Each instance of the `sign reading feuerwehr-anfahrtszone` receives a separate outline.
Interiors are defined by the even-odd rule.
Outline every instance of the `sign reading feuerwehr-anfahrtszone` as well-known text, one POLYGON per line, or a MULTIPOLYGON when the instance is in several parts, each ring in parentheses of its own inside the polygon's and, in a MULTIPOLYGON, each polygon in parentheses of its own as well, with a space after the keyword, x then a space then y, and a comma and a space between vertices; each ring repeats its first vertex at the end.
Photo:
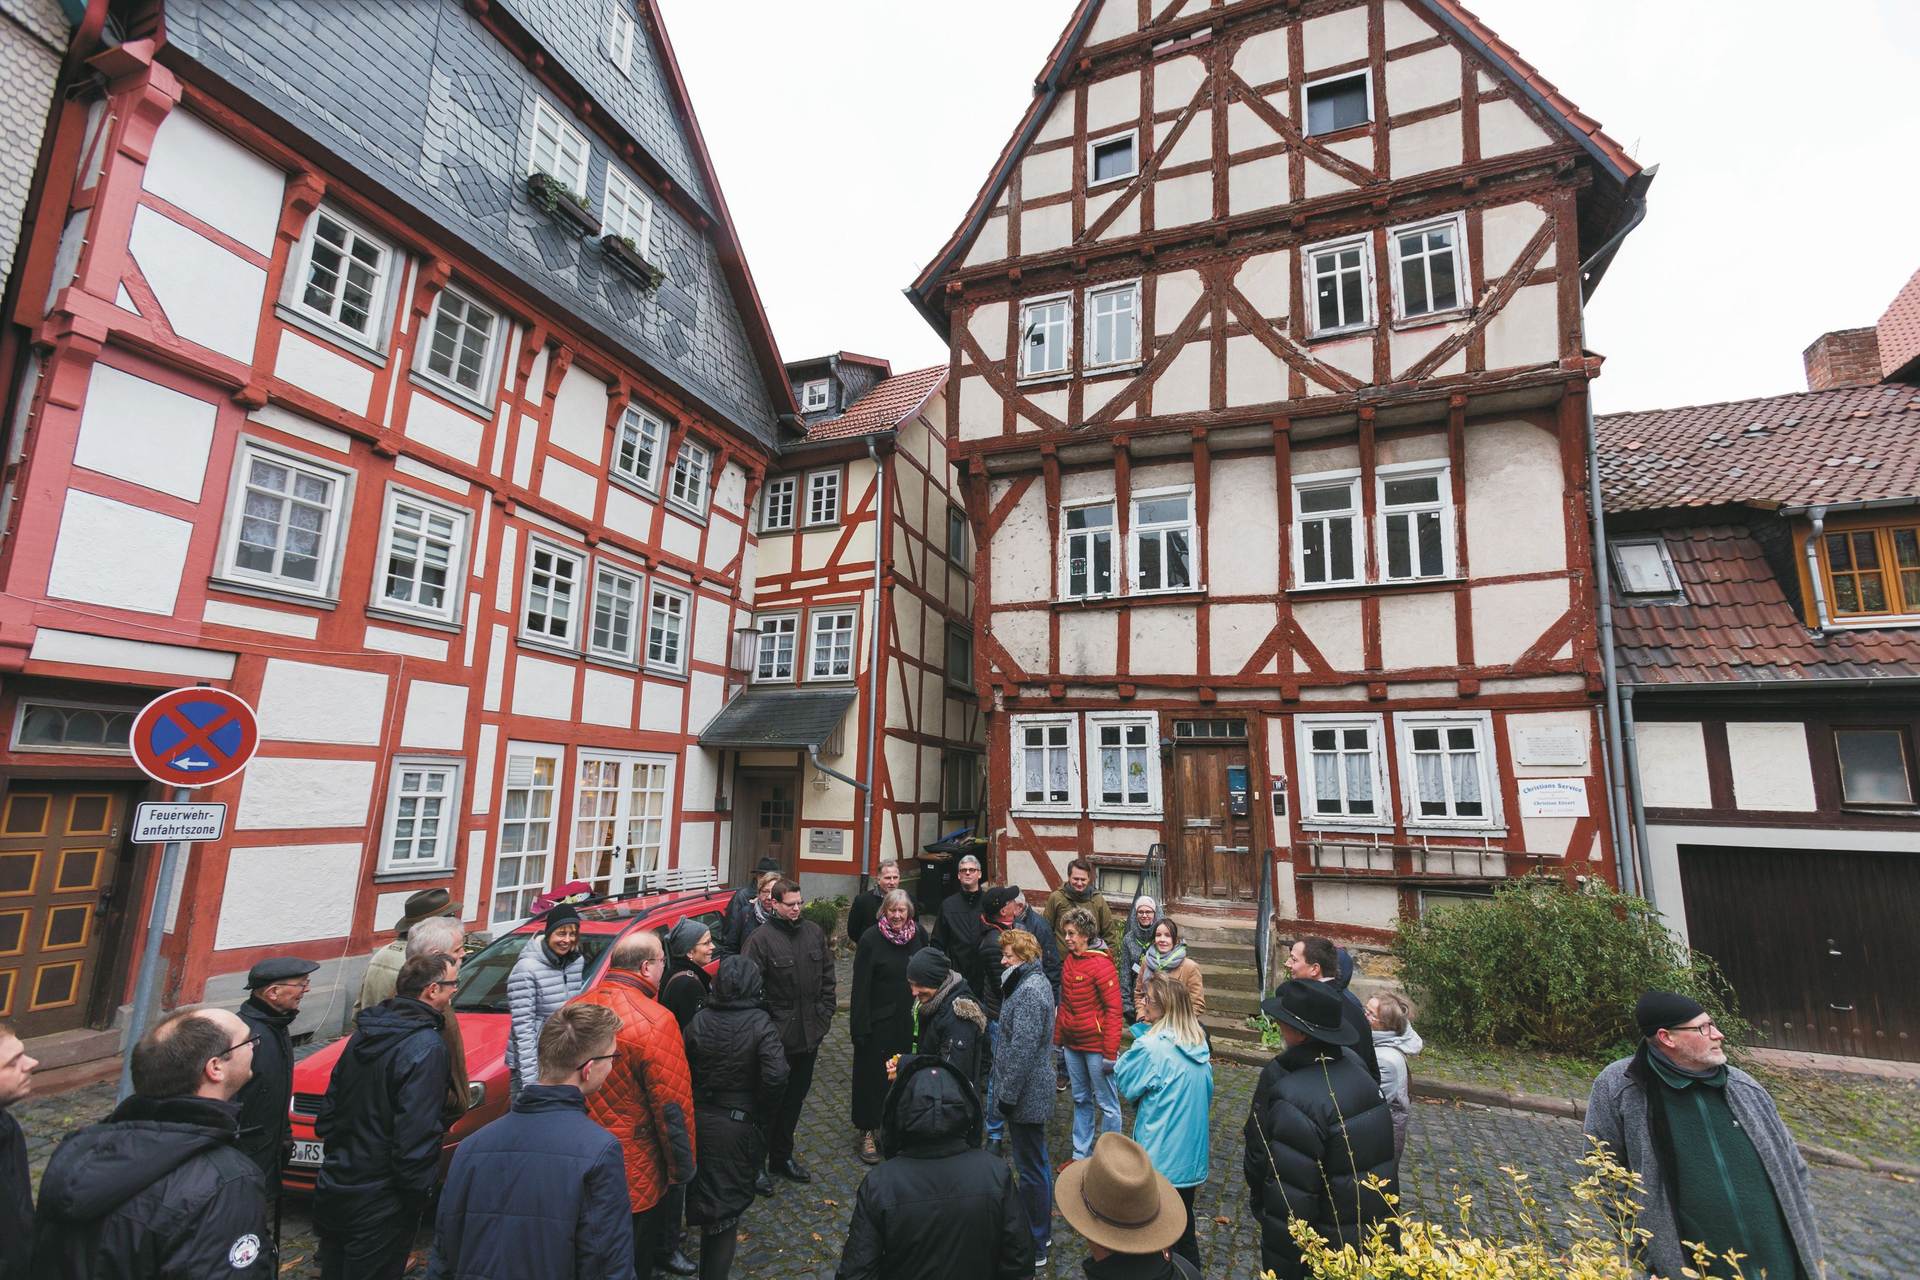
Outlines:
POLYGON ((226 803, 168 803, 148 802, 137 805, 131 840, 136 843, 201 842, 215 841, 223 836, 227 807, 226 803))

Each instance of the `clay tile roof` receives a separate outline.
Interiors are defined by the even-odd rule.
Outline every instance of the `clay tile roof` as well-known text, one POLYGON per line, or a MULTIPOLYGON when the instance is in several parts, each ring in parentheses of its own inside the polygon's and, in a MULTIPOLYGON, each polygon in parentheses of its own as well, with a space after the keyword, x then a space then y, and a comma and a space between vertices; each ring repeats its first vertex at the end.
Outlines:
POLYGON ((1615 602, 1617 661, 1623 681, 1638 686, 1686 686, 1760 681, 1920 677, 1920 631, 1895 628, 1834 631, 1820 637, 1806 627, 1748 525, 1712 524, 1659 529, 1685 593, 1684 604, 1615 602))
POLYGON ((1878 339, 1883 375, 1890 378, 1900 374, 1920 359, 1920 270, 1916 272, 1896 297, 1877 323, 1878 339))
POLYGON ((1598 421, 1604 501, 1609 511, 1638 511, 1743 504, 1768 507, 1920 496, 1920 387, 1886 384, 1605 416, 1598 421))
POLYGON ((894 375, 878 383, 839 417, 813 422, 807 428, 807 442, 859 436, 893 429, 914 416, 944 384, 949 367, 940 365, 894 375))

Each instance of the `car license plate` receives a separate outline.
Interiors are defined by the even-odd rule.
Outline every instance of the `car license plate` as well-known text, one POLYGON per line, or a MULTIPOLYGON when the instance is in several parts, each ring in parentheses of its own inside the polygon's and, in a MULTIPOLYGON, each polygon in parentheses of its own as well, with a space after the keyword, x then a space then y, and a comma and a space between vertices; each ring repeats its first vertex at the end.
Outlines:
POLYGON ((305 1140, 296 1140, 292 1142, 289 1163, 294 1166, 317 1168, 323 1164, 324 1145, 321 1141, 305 1140))

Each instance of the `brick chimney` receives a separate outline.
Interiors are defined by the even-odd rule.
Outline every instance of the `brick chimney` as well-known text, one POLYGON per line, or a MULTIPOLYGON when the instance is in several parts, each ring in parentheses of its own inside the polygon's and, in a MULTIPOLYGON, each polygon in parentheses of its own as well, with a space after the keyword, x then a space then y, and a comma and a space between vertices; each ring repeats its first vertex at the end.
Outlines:
POLYGON ((1825 333, 1802 353, 1809 392, 1874 385, 1880 381, 1882 376, 1877 327, 1866 327, 1825 333))

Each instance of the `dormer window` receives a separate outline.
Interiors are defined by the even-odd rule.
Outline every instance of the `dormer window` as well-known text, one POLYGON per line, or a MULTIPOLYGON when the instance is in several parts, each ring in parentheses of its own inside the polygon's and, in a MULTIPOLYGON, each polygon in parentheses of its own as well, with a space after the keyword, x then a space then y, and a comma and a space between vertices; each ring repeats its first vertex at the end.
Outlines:
POLYGON ((1138 172, 1137 135, 1133 130, 1128 132, 1090 142, 1088 150, 1088 185, 1097 185, 1130 177, 1138 172))
POLYGON ((1663 538, 1624 538, 1613 541, 1610 548, 1620 591, 1624 596, 1654 596, 1669 597, 1681 595, 1683 590, 1663 538))
POLYGON ((1366 124, 1370 121, 1371 86, 1370 73, 1364 71, 1309 83, 1304 91, 1307 136, 1329 134, 1366 124))
POLYGON ((1906 624, 1920 614, 1920 525, 1903 524, 1827 531, 1820 541, 1821 571, 1825 579, 1828 606, 1835 620, 1899 619, 1906 624))
POLYGON ((802 408, 804 413, 811 413, 825 411, 830 407, 830 384, 828 379, 815 379, 802 384, 802 408))

